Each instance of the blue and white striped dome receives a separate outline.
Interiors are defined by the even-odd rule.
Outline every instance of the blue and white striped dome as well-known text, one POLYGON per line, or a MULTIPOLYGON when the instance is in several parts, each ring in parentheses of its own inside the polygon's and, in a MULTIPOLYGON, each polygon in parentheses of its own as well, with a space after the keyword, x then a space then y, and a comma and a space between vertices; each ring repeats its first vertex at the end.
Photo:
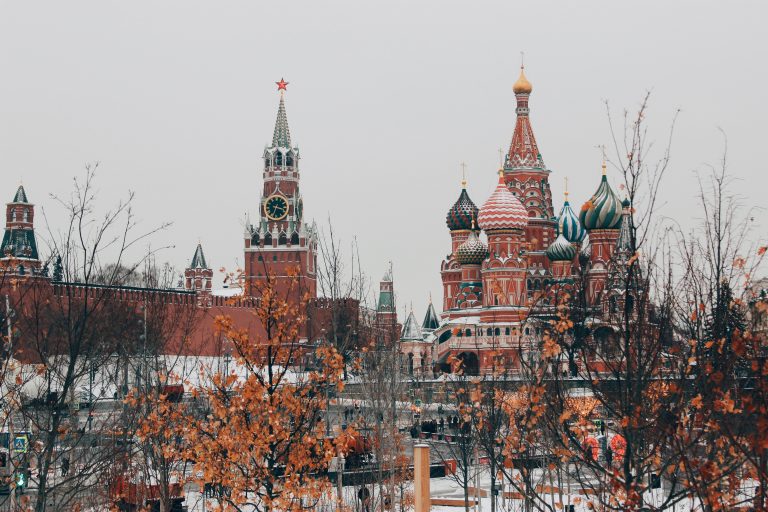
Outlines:
POLYGON ((572 261, 576 254, 576 249, 561 233, 557 238, 546 250, 546 254, 550 261, 572 261))
POLYGON ((581 243, 586 235, 586 230, 582 225, 574 211, 572 209, 567 199, 557 219, 557 235, 561 235, 565 237, 566 240, 572 243, 581 243))

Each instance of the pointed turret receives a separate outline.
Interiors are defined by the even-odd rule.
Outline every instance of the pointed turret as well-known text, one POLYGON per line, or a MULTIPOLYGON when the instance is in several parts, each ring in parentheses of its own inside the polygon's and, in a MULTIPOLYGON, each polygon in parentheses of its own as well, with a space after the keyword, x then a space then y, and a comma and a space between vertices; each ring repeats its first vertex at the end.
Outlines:
POLYGON ((273 147, 286 148, 291 148, 291 141, 285 106, 284 95, 281 90, 277 116, 273 134, 272 145, 273 147))
POLYGON ((190 265, 190 268, 196 269, 197 268, 204 269, 208 268, 203 251, 202 247, 200 243, 198 243, 197 247, 190 265))
POLYGON ((29 202, 23 186, 19 186, 12 201, 6 205, 6 225, 0 248, 0 259, 4 268, 23 275, 34 274, 40 269, 41 263, 39 258, 34 230, 34 205, 29 202))
POLYGON ((198 243, 189 267, 185 269, 184 276, 185 280, 184 285, 185 290, 196 291, 200 296, 198 302, 199 305, 209 305, 209 297, 212 291, 212 284, 213 270, 209 268, 205 258, 201 244, 198 243), (204 301, 202 296, 207 296, 204 301))
POLYGON ((413 312, 411 311, 403 327, 401 337, 401 341, 423 341, 422 332, 413 312))
POLYGON ((547 170, 545 166, 532 129, 529 116, 529 98, 532 88, 524 73, 524 66, 521 66, 519 78, 513 87, 517 102, 516 114, 517 118, 510 147, 505 160, 505 169, 511 170, 516 169, 530 169, 547 170))
POLYGON ((432 303, 431 296, 430 299, 426 314, 422 323, 421 330, 427 332, 431 332, 439 327, 439 320, 436 313, 432 303))
POLYGON ((22 185, 21 184, 18 188, 13 200, 13 203, 29 203, 24 189, 22 185))

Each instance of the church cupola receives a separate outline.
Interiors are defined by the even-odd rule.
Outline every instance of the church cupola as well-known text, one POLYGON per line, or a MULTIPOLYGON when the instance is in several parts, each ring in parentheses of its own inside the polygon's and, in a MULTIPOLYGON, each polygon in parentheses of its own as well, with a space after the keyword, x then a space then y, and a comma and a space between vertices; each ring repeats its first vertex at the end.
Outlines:
POLYGON ((472 228, 473 223, 476 223, 479 210, 470 198, 466 189, 467 183, 466 179, 462 179, 462 189, 458 199, 450 209, 446 216, 446 223, 449 230, 454 231, 468 230, 472 228))
POLYGON ((572 209, 568 199, 567 182, 566 182, 565 200, 557 220, 557 228, 556 235, 561 235, 569 242, 579 244, 583 241, 586 235, 586 230, 582 225, 578 217, 572 209))
POLYGON ((585 229, 589 231, 603 229, 618 229, 621 222, 621 201, 609 184, 606 175, 606 165, 603 161, 602 168, 602 176, 600 184, 598 188, 591 198, 583 205, 580 214, 580 220, 585 229))
POLYGON ((4 268, 21 274, 36 273, 40 267, 40 263, 34 230, 34 205, 29 202, 23 186, 19 186, 13 199, 6 207, 6 225, 0 249, 0 259, 4 268))

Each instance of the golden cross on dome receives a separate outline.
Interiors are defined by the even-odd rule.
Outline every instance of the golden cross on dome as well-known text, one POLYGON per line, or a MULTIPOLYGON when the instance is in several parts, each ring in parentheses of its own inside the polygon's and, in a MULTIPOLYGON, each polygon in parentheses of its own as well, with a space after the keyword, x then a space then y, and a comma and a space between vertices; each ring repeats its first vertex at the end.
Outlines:
POLYGON ((289 82, 286 82, 283 77, 279 82, 275 82, 275 83, 278 87, 278 91, 286 91, 287 89, 287 85, 289 85, 289 82))
POLYGON ((522 51, 520 52, 521 58, 521 69, 524 69, 524 51, 522 51))
POLYGON ((564 178, 565 182, 565 191, 564 193, 565 197, 565 201, 568 201, 568 194, 569 196, 568 187, 568 178, 567 176, 564 178))
POLYGON ((462 180, 461 185, 462 183, 462 188, 466 188, 467 183, 466 176, 466 171, 467 163, 463 162, 459 165, 462 169, 462 180))

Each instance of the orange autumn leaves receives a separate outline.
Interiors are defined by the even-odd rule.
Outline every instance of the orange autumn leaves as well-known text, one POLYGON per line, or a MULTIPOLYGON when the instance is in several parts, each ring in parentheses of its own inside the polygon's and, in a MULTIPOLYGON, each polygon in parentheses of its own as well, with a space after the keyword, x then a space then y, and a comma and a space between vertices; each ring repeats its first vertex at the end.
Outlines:
POLYGON ((237 325, 229 317, 216 317, 216 326, 236 361, 228 374, 208 369, 201 370, 200 383, 193 391, 198 407, 194 410, 159 401, 139 427, 138 436, 157 438, 168 451, 194 464, 195 481, 200 485, 214 484, 228 490, 227 496, 209 502, 209 510, 228 510, 243 507, 261 512, 298 510, 300 501, 316 499, 327 486, 327 481, 316 476, 327 468, 332 457, 349 442, 348 435, 327 440, 323 423, 327 392, 337 392, 342 386, 343 357, 332 346, 321 346, 312 352, 311 357, 316 362, 313 370, 299 371, 293 363, 310 354, 299 343, 299 327, 303 321, 303 300, 290 300, 300 294, 298 277, 294 276, 295 289, 280 293, 269 281, 259 288, 259 297, 253 310, 254 320, 261 325, 265 334, 264 339, 254 339, 252 332, 237 325))

